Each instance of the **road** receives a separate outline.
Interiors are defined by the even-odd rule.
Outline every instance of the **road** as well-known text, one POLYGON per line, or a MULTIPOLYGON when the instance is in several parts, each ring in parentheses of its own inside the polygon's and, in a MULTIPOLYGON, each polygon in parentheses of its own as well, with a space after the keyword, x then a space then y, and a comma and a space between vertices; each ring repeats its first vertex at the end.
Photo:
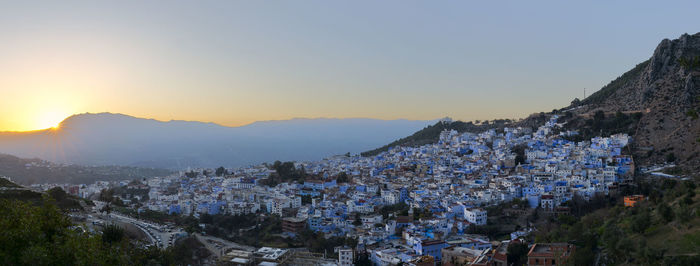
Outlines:
POLYGON ((110 213, 109 215, 111 218, 130 223, 136 226, 146 233, 149 237, 152 243, 156 244, 159 248, 166 248, 173 245, 177 235, 185 232, 179 228, 170 228, 166 226, 122 215, 114 213, 110 213))
POLYGON ((88 216, 88 221, 95 224, 102 224, 102 225, 116 222, 133 225, 144 233, 150 243, 160 248, 166 248, 173 245, 179 234, 180 235, 185 235, 185 232, 180 228, 176 228, 130 217, 116 213, 110 213, 107 215, 100 214, 99 211, 104 204, 104 202, 95 201, 96 205, 93 210, 93 214, 88 216))
POLYGON ((222 256, 230 250, 234 249, 238 250, 251 251, 249 252, 256 251, 254 247, 239 244, 225 240, 220 238, 209 236, 204 236, 198 233, 193 234, 199 242, 203 243, 206 248, 217 258, 222 256))
MULTIPOLYGON (((135 226, 145 233, 148 237, 149 242, 160 248, 166 248, 173 245, 178 236, 186 234, 182 228, 176 228, 158 224, 115 213, 110 213, 106 215, 99 214, 99 210, 104 206, 104 202, 95 201, 94 213, 88 216, 88 221, 103 225, 116 222, 127 223, 135 226)), ((194 236, 213 254, 218 258, 233 249, 248 251, 255 251, 254 247, 243 245, 212 236, 204 236, 195 232, 194 236)))

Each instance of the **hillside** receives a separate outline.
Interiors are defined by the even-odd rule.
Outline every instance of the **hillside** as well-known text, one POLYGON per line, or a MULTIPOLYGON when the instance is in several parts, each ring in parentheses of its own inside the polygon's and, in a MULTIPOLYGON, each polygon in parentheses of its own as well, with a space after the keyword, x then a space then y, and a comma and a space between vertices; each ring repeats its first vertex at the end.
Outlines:
POLYGON ((440 121, 424 128, 407 137, 401 138, 379 148, 371 150, 361 153, 362 156, 373 156, 388 150, 392 147, 401 146, 412 146, 412 147, 436 143, 438 142, 440 133, 445 130, 455 130, 459 132, 470 132, 477 133, 496 128, 503 128, 512 122, 509 120, 495 120, 490 122, 486 121, 480 124, 475 124, 471 121, 467 122, 459 121, 440 121))
MULTIPOLYGON (((692 35, 685 34, 674 40, 663 40, 654 51, 650 59, 640 63, 633 68, 583 100, 575 100, 567 107, 549 112, 535 113, 511 125, 534 128, 541 125, 554 114, 561 115, 560 122, 565 123, 565 130, 575 130, 581 133, 577 140, 619 133, 627 133, 633 137, 632 152, 637 162, 643 165, 673 161, 681 166, 681 172, 692 173, 700 170, 700 93, 700 32, 692 35)), ((476 125, 469 122, 456 121, 448 124, 440 123, 430 126, 380 148, 362 153, 362 155, 371 156, 398 145, 415 146, 437 142, 440 131, 446 129, 455 129, 461 132, 478 132, 492 128, 498 128, 500 125, 476 125)))
POLYGON ((33 191, 12 182, 4 178, 0 178, 0 200, 4 199, 9 200, 19 200, 35 204, 41 204, 44 198, 51 199, 57 207, 65 211, 70 211, 83 210, 88 205, 93 205, 93 203, 87 200, 68 194, 59 187, 52 188, 44 193, 33 191))
POLYGON ((384 120, 359 118, 337 119, 324 118, 314 119, 296 119, 277 121, 264 121, 238 127, 228 127, 215 124, 192 121, 160 121, 110 113, 88 114, 73 115, 63 121, 58 128, 31 132, 0 132, 0 152, 26 158, 39 158, 58 163, 88 165, 118 165, 161 168, 178 170, 190 167, 236 167, 274 161, 316 160, 337 154, 356 153, 379 146, 424 127, 433 121, 409 120, 384 120))
POLYGON ((643 62, 635 66, 635 67, 609 83, 598 91, 592 94, 586 98, 581 101, 581 105, 586 105, 590 104, 594 105, 598 105, 603 103, 616 92, 620 89, 625 86, 630 82, 637 78, 649 64, 649 59, 643 62))
POLYGON ((7 179, 4 178, 0 178, 0 188, 11 188, 22 187, 12 182, 7 179))
POLYGON ((597 198, 591 202, 580 204, 573 202, 569 204, 572 209, 572 215, 546 216, 540 215, 536 222, 538 230, 534 234, 534 241, 539 242, 565 242, 574 243, 578 246, 573 259, 574 265, 591 265, 595 264, 616 265, 697 265, 700 260, 698 253, 700 249, 700 197, 696 181, 678 181, 670 179, 660 180, 659 179, 640 181, 630 187, 622 187, 620 193, 597 198), (648 196, 633 207, 624 207, 622 195, 631 195, 640 194, 648 196))
POLYGON ((692 171, 700 168, 700 121, 697 116, 700 111, 700 32, 692 35, 685 34, 674 40, 664 40, 658 45, 650 59, 639 64, 631 70, 625 73, 579 103, 571 106, 572 112, 585 117, 592 117, 597 111, 602 111, 607 115, 618 113, 633 113, 638 112, 642 114, 634 134, 634 150, 635 160, 644 164, 659 163, 670 159, 692 171))
POLYGON ((58 164, 38 159, 25 159, 10 155, 0 154, 0 176, 6 176, 11 178, 16 182, 26 185, 37 183, 56 183, 61 184, 65 183, 76 184, 91 183, 97 180, 106 181, 129 180, 169 175, 172 171, 163 169, 131 167, 119 166, 94 166, 66 165, 58 164))
POLYGON ((31 192, 38 197, 30 198, 3 197, 4 191, 0 190, 0 225, 3 231, 0 235, 0 264, 5 265, 202 265, 207 263, 206 259, 201 257, 202 251, 202 244, 190 236, 179 240, 173 245, 166 249, 150 248, 144 248, 142 243, 130 240, 126 231, 122 228, 115 225, 109 225, 97 229, 96 233, 85 233, 78 228, 84 228, 86 224, 79 224, 73 223, 71 217, 65 213, 66 209, 62 207, 60 201, 52 200, 46 197, 41 197, 41 193, 31 192))

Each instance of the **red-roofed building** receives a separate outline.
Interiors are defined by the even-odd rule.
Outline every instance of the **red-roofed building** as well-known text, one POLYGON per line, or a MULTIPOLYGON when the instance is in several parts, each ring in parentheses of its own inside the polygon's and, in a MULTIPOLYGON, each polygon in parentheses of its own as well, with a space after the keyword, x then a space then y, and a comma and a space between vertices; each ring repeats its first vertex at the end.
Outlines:
POLYGON ((528 265, 541 265, 546 266, 557 265, 561 265, 572 255, 575 250, 575 246, 571 244, 565 243, 535 243, 530 249, 528 255, 528 265))

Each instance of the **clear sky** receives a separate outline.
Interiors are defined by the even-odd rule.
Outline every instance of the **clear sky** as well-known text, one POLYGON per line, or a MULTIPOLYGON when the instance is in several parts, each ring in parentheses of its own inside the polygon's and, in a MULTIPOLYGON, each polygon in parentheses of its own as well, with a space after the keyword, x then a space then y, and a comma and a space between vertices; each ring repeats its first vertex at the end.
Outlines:
POLYGON ((591 93, 648 57, 661 40, 700 31, 700 3, 696 1, 606 1, 575 3, 568 1, 183 1, 45 1, 16 1, 0 3, 0 131, 32 130, 51 127, 70 114, 88 112, 113 112, 165 120, 175 119, 207 121, 234 126, 261 120, 274 120, 301 117, 364 117, 386 119, 433 119, 446 116, 464 120, 524 117, 531 113, 565 106, 575 97, 582 97, 584 87, 591 93))

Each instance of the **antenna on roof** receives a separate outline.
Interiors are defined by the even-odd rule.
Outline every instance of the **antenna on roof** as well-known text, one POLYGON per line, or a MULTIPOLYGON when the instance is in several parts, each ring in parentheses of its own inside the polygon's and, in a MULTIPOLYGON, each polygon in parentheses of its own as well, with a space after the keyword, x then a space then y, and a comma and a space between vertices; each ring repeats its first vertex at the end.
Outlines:
POLYGON ((586 97, 586 88, 584 88, 584 94, 583 99, 587 98, 586 97))

